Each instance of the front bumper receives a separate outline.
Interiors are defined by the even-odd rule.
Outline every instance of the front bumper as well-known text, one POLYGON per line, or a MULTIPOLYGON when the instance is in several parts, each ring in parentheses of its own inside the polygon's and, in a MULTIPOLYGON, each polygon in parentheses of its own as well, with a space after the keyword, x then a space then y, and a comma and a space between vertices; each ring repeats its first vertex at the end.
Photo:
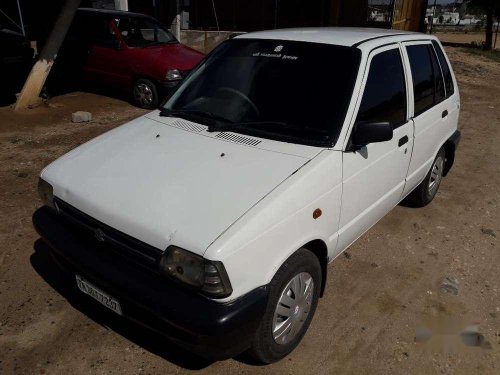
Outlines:
MULTIPOLYGON (((220 360, 234 357, 249 348, 255 332, 266 309, 268 294, 268 286, 260 287, 229 303, 218 303, 203 297, 139 266, 129 259, 106 249, 106 245, 81 233, 50 207, 42 207, 33 214, 33 222, 35 229, 50 247, 58 264, 73 277, 77 273, 95 285, 119 300, 124 316, 169 338, 181 346, 211 360, 220 360)), ((82 298, 89 298, 89 302, 94 301, 82 293, 82 298)))

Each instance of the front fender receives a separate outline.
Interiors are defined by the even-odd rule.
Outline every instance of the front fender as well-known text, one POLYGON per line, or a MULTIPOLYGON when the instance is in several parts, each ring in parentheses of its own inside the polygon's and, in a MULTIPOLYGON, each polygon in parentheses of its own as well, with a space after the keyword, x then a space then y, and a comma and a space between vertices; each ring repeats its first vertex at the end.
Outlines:
POLYGON ((311 241, 320 240, 326 244, 329 257, 333 256, 337 244, 342 188, 342 155, 340 151, 325 150, 290 177, 250 210, 220 236, 207 250, 204 255, 207 259, 222 261, 228 273, 233 289, 230 299, 236 298, 260 286, 268 284, 281 266, 295 251, 311 241), (323 214, 317 219, 313 219, 313 212, 319 208, 323 214))

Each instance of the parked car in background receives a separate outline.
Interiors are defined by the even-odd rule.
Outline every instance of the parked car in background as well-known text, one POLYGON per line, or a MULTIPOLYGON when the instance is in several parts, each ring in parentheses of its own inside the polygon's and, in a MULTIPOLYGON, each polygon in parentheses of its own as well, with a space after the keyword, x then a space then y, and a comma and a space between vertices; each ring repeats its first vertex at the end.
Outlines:
POLYGON ((204 58, 203 54, 180 43, 176 39, 168 30, 155 19, 145 15, 129 12, 109 10, 80 8, 77 12, 57 60, 52 82, 58 86, 67 85, 69 79, 76 79, 75 84, 87 84, 121 90, 129 95, 137 106, 148 109, 156 108, 162 97, 174 87, 204 58))
POLYGON ((74 286, 115 312, 153 328, 203 356, 215 359, 230 358, 248 349, 261 362, 270 363, 283 358, 297 346, 307 330, 326 285, 327 265, 402 200, 408 199, 416 206, 424 206, 434 199, 444 176, 451 169, 461 133, 457 129, 460 101, 456 80, 442 46, 434 36, 401 31, 332 28, 279 30, 246 34, 223 43, 184 80, 160 110, 154 111, 82 145, 43 169, 38 190, 45 206, 36 211, 32 219, 39 234, 49 243, 55 258, 70 275, 74 286))

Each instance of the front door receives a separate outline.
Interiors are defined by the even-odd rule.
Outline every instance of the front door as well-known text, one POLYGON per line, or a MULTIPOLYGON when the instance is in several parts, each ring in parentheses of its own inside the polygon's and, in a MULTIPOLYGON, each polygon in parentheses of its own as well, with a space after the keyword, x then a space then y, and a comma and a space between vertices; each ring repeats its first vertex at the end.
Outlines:
POLYGON ((373 50, 369 57, 363 85, 364 90, 357 114, 355 123, 363 121, 378 122, 390 122, 393 128, 393 138, 389 141, 369 144, 356 152, 347 150, 343 153, 343 186, 341 219, 340 217, 338 252, 342 251, 380 219, 399 202, 402 196, 413 147, 413 123, 408 116, 409 111, 406 80, 407 74, 403 64, 399 43, 373 50))

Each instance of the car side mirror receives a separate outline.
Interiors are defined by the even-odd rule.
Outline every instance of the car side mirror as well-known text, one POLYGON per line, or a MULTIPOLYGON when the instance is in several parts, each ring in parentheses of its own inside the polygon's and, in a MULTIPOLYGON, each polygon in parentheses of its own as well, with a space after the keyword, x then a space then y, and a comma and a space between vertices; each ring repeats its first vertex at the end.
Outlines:
POLYGON ((352 135, 351 142, 352 145, 351 150, 354 151, 359 149, 371 143, 383 142, 391 140, 393 137, 393 130, 391 124, 388 122, 360 122, 355 124, 352 135))

